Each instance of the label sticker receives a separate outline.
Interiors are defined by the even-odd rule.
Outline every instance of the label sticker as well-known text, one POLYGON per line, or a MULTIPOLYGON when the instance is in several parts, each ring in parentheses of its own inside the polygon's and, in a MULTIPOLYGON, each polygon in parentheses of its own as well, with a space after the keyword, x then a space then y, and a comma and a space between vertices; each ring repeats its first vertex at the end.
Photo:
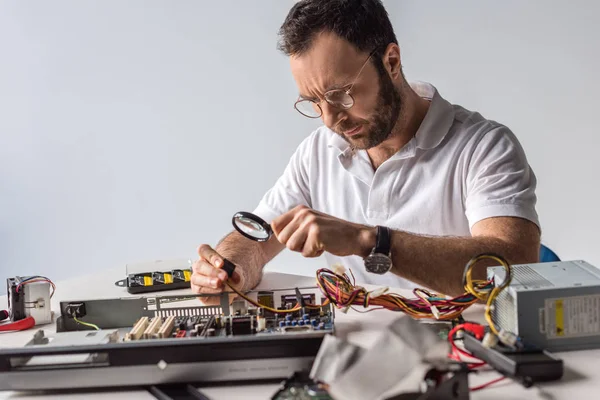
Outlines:
POLYGON ((583 296, 549 299, 545 299, 545 330, 541 333, 545 333, 548 339, 554 339, 580 337, 600 335, 600 295, 583 296))

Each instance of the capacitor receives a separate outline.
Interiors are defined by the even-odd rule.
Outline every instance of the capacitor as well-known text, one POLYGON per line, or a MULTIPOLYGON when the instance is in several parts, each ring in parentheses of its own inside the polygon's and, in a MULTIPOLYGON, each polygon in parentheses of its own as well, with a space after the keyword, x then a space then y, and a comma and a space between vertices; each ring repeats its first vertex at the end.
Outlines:
POLYGON ((303 326, 305 325, 305 321, 303 320, 299 320, 298 323, 299 326, 303 326))
POLYGON ((285 316, 286 321, 290 321, 292 320, 292 316, 288 314, 288 315, 285 316))
POLYGON ((302 318, 305 320, 309 320, 310 319, 310 315, 308 313, 304 313, 306 314, 303 314, 302 318))
POLYGON ((299 323, 295 320, 294 320, 291 322, 293 327, 294 326, 295 326, 299 323))
POLYGON ((259 331, 264 331, 266 328, 266 318, 262 317, 257 317, 256 322, 256 330, 259 331))
POLYGON ((291 326, 292 324, 292 322, 288 320, 286 321, 285 322, 286 327, 287 326, 291 326))
POLYGON ((286 321, 282 321, 284 320, 280 321, 279 322, 279 327, 281 328, 285 326, 286 325, 286 321))
POLYGON ((310 320, 311 325, 314 327, 318 326, 318 322, 317 320, 313 318, 313 319, 310 320))

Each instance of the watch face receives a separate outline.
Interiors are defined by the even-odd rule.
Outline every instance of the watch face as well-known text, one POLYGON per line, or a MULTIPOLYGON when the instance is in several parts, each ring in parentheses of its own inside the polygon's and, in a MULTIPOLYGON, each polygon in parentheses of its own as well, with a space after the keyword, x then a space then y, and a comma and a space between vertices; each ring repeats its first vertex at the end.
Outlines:
POLYGON ((367 270, 372 273, 379 274, 383 274, 387 272, 391 269, 392 263, 391 258, 384 254, 375 253, 368 256, 365 260, 365 266, 367 270))

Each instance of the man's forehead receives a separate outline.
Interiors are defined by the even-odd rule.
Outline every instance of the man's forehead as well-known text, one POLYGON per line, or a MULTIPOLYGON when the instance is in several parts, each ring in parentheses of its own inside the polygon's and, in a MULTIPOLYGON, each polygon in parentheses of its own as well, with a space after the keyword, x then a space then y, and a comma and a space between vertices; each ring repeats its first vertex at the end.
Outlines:
POLYGON ((334 85, 350 78, 354 76, 364 61, 364 55, 348 42, 332 34, 321 34, 315 38, 311 48, 306 52, 298 56, 290 56, 290 62, 292 73, 298 82, 308 79, 321 81, 319 83, 323 85, 334 85))

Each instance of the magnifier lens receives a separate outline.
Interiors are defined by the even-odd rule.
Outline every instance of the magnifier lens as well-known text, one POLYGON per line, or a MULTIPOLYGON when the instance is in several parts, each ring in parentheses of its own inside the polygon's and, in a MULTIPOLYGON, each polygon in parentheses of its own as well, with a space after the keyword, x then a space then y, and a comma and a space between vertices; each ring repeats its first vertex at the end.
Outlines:
POLYGON ((272 233, 269 225, 259 217, 253 214, 245 212, 238 212, 233 217, 232 222, 237 231, 246 237, 256 241, 265 241, 269 239, 272 233))

